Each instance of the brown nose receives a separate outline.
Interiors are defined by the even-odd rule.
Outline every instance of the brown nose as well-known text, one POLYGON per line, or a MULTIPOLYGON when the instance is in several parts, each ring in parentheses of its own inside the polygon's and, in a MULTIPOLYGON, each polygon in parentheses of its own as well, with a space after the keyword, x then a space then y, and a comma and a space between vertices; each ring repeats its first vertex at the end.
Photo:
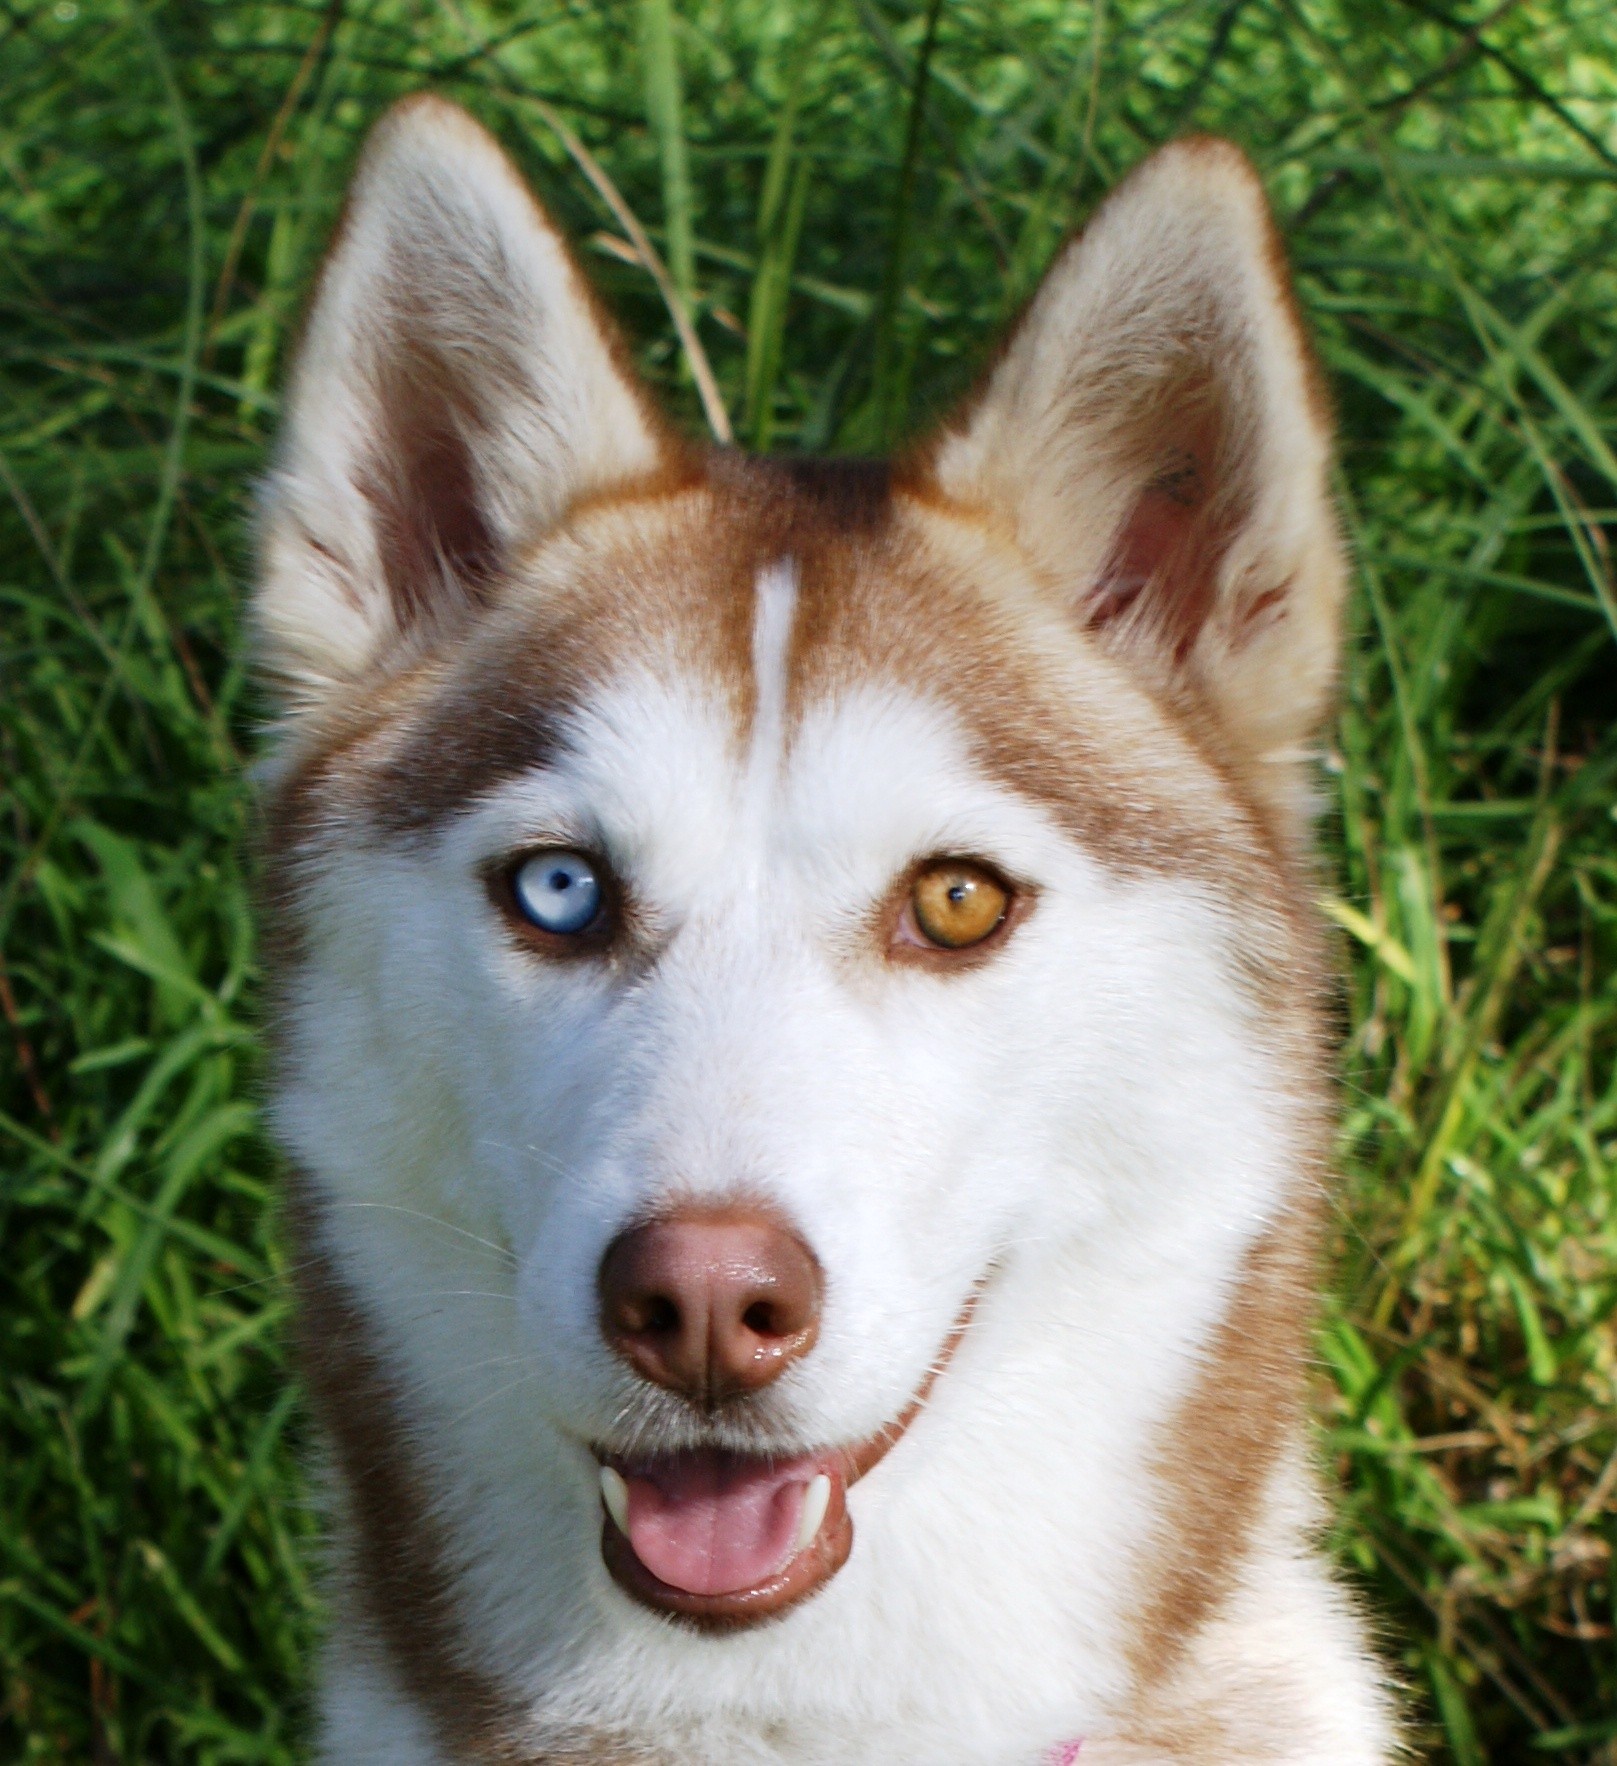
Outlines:
POLYGON ((813 1347, 819 1324, 821 1279, 815 1257, 798 1237, 763 1212, 739 1207, 720 1211, 675 1213, 634 1229, 616 1239, 603 1257, 599 1280, 603 1332, 611 1346, 644 1378, 705 1404, 760 1390, 813 1347))

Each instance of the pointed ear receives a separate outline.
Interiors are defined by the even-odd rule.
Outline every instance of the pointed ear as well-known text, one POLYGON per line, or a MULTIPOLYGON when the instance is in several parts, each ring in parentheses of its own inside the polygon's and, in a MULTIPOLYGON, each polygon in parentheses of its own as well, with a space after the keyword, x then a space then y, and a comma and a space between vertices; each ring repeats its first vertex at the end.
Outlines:
POLYGON ((1332 436, 1327 402, 1291 299, 1284 254, 1255 172, 1237 148, 1216 139, 1192 139, 1164 148, 1123 183, 1057 261, 979 394, 943 433, 932 460, 939 487, 950 496, 987 507, 1008 521, 1035 566, 1092 632, 1160 691, 1212 718, 1215 738, 1270 803, 1298 805, 1306 781, 1297 760, 1325 712, 1334 680, 1345 569, 1328 484, 1332 436))
POLYGON ((657 472, 676 451, 625 364, 621 349, 562 241, 492 137, 462 111, 434 98, 415 98, 395 107, 376 127, 362 155, 340 228, 322 273, 291 380, 279 457, 264 492, 255 618, 265 662, 283 680, 294 704, 317 699, 407 643, 426 643, 493 597, 513 551, 554 523, 574 500, 612 483, 657 472))

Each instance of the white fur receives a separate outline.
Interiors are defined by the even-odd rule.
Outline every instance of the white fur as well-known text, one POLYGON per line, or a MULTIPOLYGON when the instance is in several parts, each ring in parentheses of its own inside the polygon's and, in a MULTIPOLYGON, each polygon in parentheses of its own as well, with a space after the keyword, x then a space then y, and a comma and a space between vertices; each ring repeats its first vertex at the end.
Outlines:
POLYGON ((753 795, 761 810, 766 805, 768 787, 778 773, 785 730, 788 664, 798 595, 796 564, 788 558, 761 573, 757 582, 752 645, 752 658, 756 697, 750 766, 753 795))

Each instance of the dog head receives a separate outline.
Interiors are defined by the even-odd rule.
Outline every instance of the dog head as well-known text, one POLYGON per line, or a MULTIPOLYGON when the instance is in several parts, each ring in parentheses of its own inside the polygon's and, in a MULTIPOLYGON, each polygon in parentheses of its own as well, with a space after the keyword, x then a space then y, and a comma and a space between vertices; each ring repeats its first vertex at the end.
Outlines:
POLYGON ((368 146, 304 336, 264 510, 256 627, 285 708, 270 763, 283 1137, 303 1170, 324 1245, 364 1307, 466 1563, 496 1588, 507 1556, 544 1590, 487 1596, 500 1625, 530 1595, 554 1637, 587 1621, 654 1653, 705 1627, 735 1651, 803 1625, 910 1554, 986 1598, 1009 1575, 1029 1629, 1051 1621, 1034 1585, 1093 1519, 1148 1510, 1149 1429, 1172 1413, 1253 1249, 1292 1208, 1316 1158, 1320 1114, 1306 864, 1307 746, 1331 691, 1343 570, 1327 487, 1329 428, 1258 181, 1234 149, 1208 140, 1169 147, 1126 182, 1066 249, 975 395, 929 442, 894 464, 768 461, 690 445, 658 417, 563 243, 487 134, 450 106, 417 100, 390 115, 368 146), (1100 1475, 1090 1516, 1050 1512, 1082 1468, 1100 1475))

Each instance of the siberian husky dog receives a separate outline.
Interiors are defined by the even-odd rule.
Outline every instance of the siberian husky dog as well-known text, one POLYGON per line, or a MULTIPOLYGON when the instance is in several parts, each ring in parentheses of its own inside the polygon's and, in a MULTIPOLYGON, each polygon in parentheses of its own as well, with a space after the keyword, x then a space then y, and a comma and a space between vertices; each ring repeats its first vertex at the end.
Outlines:
POLYGON ((756 1766, 1371 1765, 1397 1753, 1389 1700, 1357 1614, 1322 1560, 1306 1401, 1311 1304, 1331 1119, 1327 982, 1310 850, 1310 744, 1332 692, 1345 569, 1329 492, 1330 422, 1257 177, 1235 148, 1207 138, 1166 147, 1125 182, 1060 257, 974 397, 896 463, 756 459, 684 441, 657 415, 563 241, 488 134, 454 107, 417 98, 374 132, 312 304, 264 507, 255 628, 283 710, 266 773, 277 1086, 307 1377, 325 1444, 333 1548, 319 1747, 340 1766, 756 1766))

